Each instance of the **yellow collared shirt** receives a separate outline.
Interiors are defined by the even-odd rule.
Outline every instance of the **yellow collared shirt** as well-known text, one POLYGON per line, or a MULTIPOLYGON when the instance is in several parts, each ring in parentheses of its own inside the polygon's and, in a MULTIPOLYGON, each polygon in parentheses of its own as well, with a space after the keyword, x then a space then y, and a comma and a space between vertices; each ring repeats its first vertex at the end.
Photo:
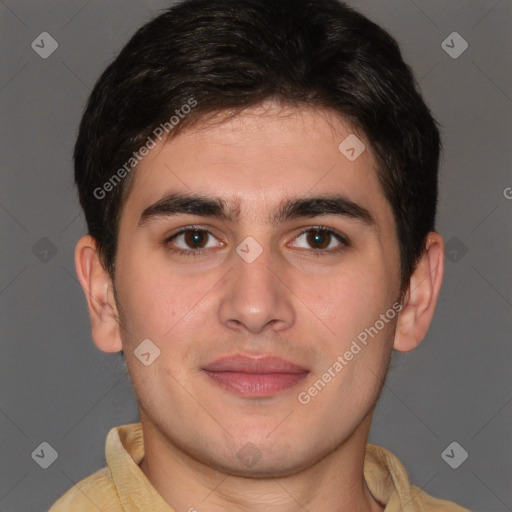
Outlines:
MULTIPOLYGON (((52 507, 49 512, 89 512, 101 510, 101 512, 174 512, 173 508, 165 502, 149 481, 138 465, 144 457, 144 447, 142 427, 141 423, 134 423, 112 428, 107 436, 105 451, 107 465, 79 482, 65 493, 52 507)), ((364 465, 364 476, 370 492, 380 502, 386 504, 384 512, 471 512, 451 502, 434 498, 428 495, 420 489, 410 484, 406 470, 397 458, 391 452, 375 445, 367 444, 364 465)))

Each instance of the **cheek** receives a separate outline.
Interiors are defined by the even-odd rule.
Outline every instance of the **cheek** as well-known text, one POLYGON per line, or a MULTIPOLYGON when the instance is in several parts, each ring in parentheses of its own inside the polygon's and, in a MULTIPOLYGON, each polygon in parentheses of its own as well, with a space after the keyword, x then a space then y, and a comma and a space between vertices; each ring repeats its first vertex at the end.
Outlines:
POLYGON ((116 272, 117 289, 124 321, 130 336, 138 338, 142 337, 160 339, 170 330, 187 311, 187 304, 193 303, 194 290, 189 287, 185 287, 180 283, 176 273, 155 264, 140 264, 139 262, 148 261, 142 257, 126 258, 119 262, 116 272))
POLYGON ((392 295, 380 262, 376 261, 369 264, 362 261, 358 262, 355 261, 332 273, 320 280, 316 279, 316 286, 312 287, 312 282, 302 290, 302 296, 308 297, 307 303, 311 308, 336 335, 337 339, 344 339, 367 326, 369 322, 374 323, 391 305, 392 295))

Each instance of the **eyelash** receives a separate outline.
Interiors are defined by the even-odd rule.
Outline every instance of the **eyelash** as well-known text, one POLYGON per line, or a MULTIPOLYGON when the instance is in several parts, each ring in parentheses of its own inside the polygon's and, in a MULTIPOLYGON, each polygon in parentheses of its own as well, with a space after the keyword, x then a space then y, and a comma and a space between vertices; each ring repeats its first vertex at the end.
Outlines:
MULTIPOLYGON (((320 231, 332 235, 341 244, 333 249, 302 249, 308 251, 317 257, 335 254, 344 250, 350 246, 347 238, 343 235, 335 230, 321 226, 311 226, 304 229, 294 238, 295 239, 311 231, 320 231)), ((203 256, 207 253, 211 252, 211 249, 191 249, 187 250, 178 248, 171 247, 170 242, 177 237, 189 231, 197 231, 205 233, 215 238, 215 235, 206 229, 200 228, 197 226, 186 226, 176 233, 164 240, 164 245, 172 252, 180 255, 187 256, 199 257, 203 256)))

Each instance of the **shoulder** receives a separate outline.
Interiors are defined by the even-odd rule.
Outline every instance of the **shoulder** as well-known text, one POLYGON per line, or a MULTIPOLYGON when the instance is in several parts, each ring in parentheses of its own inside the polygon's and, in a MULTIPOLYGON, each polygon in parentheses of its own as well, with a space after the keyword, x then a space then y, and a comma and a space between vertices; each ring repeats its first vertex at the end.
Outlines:
POLYGON ((378 500, 389 505, 385 510, 393 511, 397 510, 420 512, 471 512, 470 510, 450 501, 433 497, 410 482, 407 471, 398 458, 390 451, 377 445, 367 444, 365 460, 364 473, 369 489, 378 500))
POLYGON ((468 509, 460 506, 453 502, 433 497, 429 495, 417 487, 413 485, 411 487, 411 493, 415 498, 418 508, 422 512, 472 512, 468 509))
POLYGON ((108 467, 106 466, 80 481, 72 487, 54 503, 48 512, 88 512, 99 509, 106 512, 123 512, 122 506, 108 467))

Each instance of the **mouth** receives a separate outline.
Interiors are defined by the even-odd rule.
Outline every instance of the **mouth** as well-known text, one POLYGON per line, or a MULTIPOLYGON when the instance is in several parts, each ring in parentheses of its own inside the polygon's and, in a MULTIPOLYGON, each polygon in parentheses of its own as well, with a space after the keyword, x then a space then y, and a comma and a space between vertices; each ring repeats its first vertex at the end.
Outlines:
POLYGON ((248 397, 264 397, 271 396, 295 386, 309 374, 308 370, 286 360, 273 356, 256 357, 239 354, 222 357, 200 369, 220 387, 239 396, 248 397))

